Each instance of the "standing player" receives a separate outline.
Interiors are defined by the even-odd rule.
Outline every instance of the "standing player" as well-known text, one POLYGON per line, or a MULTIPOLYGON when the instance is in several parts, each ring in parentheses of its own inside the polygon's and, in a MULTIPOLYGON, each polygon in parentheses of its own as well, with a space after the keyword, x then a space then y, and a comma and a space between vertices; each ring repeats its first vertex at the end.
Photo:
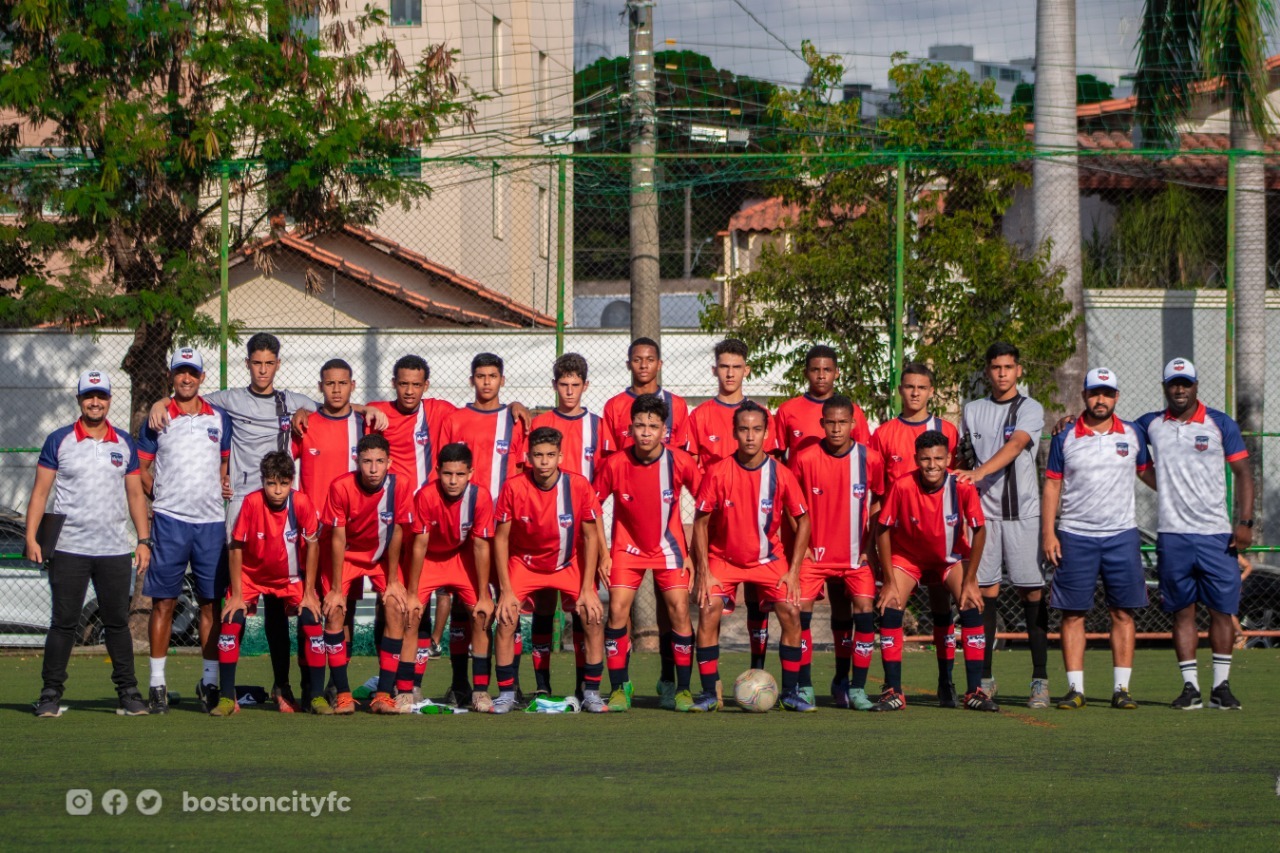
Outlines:
POLYGON ((878 550, 885 577, 879 604, 881 612, 881 645, 885 674, 885 690, 871 711, 896 711, 906 707, 901 681, 904 608, 917 584, 946 585, 960 612, 967 684, 964 706, 975 711, 999 711, 997 704, 982 689, 982 666, 986 637, 981 614, 983 603, 976 577, 986 537, 983 511, 976 489, 947 470, 948 440, 940 431, 927 431, 916 438, 918 470, 897 480, 890 489, 880 513, 878 550), (966 528, 972 531, 972 543, 965 537, 966 528))
POLYGON ((496 528, 493 558, 499 581, 500 597, 497 608, 496 654, 499 695, 493 704, 492 713, 509 713, 517 705, 515 638, 519 631, 519 612, 539 590, 551 589, 560 593, 563 609, 582 616, 586 653, 582 709, 596 714, 610 710, 598 692, 603 672, 603 606, 596 591, 598 543, 595 522, 601 511, 590 484, 583 477, 560 469, 562 436, 554 429, 543 427, 534 431, 529 437, 528 472, 505 482, 495 507, 496 528))
POLYGON ((675 665, 676 691, 673 700, 676 711, 692 711, 694 701, 690 690, 693 638, 688 608, 691 573, 680 510, 682 489, 696 495, 701 479, 696 465, 686 452, 663 445, 669 410, 665 401, 656 394, 645 394, 634 399, 629 433, 634 442, 631 447, 604 460, 594 484, 599 502, 613 498, 612 568, 609 575, 609 620, 604 636, 611 685, 610 710, 629 710, 632 690, 627 668, 631 645, 628 630, 631 607, 646 572, 651 570, 672 622, 671 655, 675 665))
MULTIPOLYGON (((856 642, 859 653, 850 684, 850 658, 839 655, 831 690, 836 706, 869 710, 872 704, 865 692, 871 646, 874 640, 875 577, 869 561, 875 557, 873 538, 869 534, 869 521, 878 505, 877 495, 884 493, 884 467, 879 453, 855 439, 856 411, 851 399, 833 394, 822 406, 823 439, 800 450, 790 465, 799 482, 810 512, 811 536, 800 576, 800 600, 803 655, 799 687, 812 689, 810 666, 812 648, 809 626, 815 601, 821 599, 826 588, 840 589, 841 598, 852 603, 852 622, 857 628, 856 642)), ((835 636, 838 651, 849 639, 847 630, 835 636)))
MULTIPOLYGON (((821 441, 825 434, 822 424, 824 403, 835 395, 835 385, 839 378, 838 355, 832 347, 824 345, 814 345, 806 352, 804 374, 809 386, 806 392, 781 404, 772 420, 774 442, 779 456, 790 462, 795 459, 800 451, 821 441)), ((851 402, 853 421, 852 441, 868 446, 871 436, 864 412, 857 404, 851 402)))
MULTIPOLYGON (((934 379, 932 370, 921 362, 909 362, 903 366, 898 393, 902 404, 899 416, 881 424, 872 436, 871 447, 879 452, 886 467, 885 488, 901 477, 916 470, 915 440, 924 432, 932 430, 942 432, 948 440, 948 467, 952 467, 958 442, 957 428, 948 421, 929 413, 928 406, 934 394, 934 379)), ((953 679, 955 648, 954 626, 950 594, 943 585, 928 585, 928 590, 933 638, 938 663, 938 699, 941 707, 956 708, 957 700, 953 679)))
MULTIPOLYGON (((553 384, 557 397, 557 407, 536 417, 532 428, 551 427, 563 435, 561 469, 584 476, 589 481, 594 480, 598 464, 612 449, 612 441, 601 417, 590 412, 580 402, 589 385, 587 359, 576 353, 567 353, 557 358, 553 366, 553 384)), ((554 592, 544 591, 535 597, 531 628, 532 656, 538 694, 550 695, 551 660, 556 600, 554 592)), ((585 661, 584 636, 580 616, 573 617, 573 635, 576 669, 575 685, 580 689, 585 661)), ((598 571, 606 579, 609 574, 609 558, 602 545, 598 571)), ((606 542, 602 519, 596 519, 598 542, 606 542)))
POLYGON ((978 486, 987 523, 987 541, 978 570, 978 582, 987 605, 983 613, 985 633, 994 640, 986 646, 983 679, 984 691, 993 699, 998 688, 991 669, 997 614, 996 602, 1004 569, 1022 601, 1032 659, 1029 709, 1049 707, 1047 610, 1043 597, 1044 576, 1040 564, 1040 507, 1035 458, 1044 423, 1044 409, 1038 402, 1019 393, 1017 383, 1022 375, 1018 347, 999 341, 986 349, 985 360, 990 396, 965 404, 960 427, 974 458, 963 460, 972 470, 956 472, 957 479, 978 486))
MULTIPOLYGON (((332 483, 321 520, 330 529, 331 572, 323 576, 326 646, 342 635, 346 609, 352 593, 368 576, 385 609, 386 623, 379 644, 379 682, 369 710, 380 714, 408 713, 409 707, 393 700, 390 694, 398 680, 413 679, 413 661, 401 661, 401 649, 409 608, 407 591, 392 567, 399 566, 404 526, 412 525, 413 485, 391 472, 390 447, 384 435, 373 434, 362 437, 357 447, 358 471, 341 476, 332 483)), ((331 668, 336 658, 340 665, 334 677, 338 695, 335 711, 348 714, 353 706, 345 671, 346 650, 344 642, 340 651, 329 656, 331 668)))
POLYGON ((1051 442, 1042 501, 1042 538, 1046 558, 1057 567, 1052 584, 1050 605, 1063 611, 1060 637, 1069 690, 1056 707, 1069 711, 1086 706, 1083 677, 1086 614, 1092 608, 1095 588, 1101 575, 1111 619, 1110 641, 1114 667, 1112 708, 1131 710, 1138 706, 1129 693, 1135 642, 1133 610, 1148 604, 1140 551, 1141 542, 1135 516, 1134 475, 1149 468, 1144 437, 1113 413, 1120 394, 1115 374, 1107 368, 1097 368, 1088 372, 1082 395, 1085 407, 1072 429, 1060 431, 1051 442))
POLYGON ((1163 369, 1166 410, 1143 415, 1135 424, 1153 450, 1154 468, 1141 473, 1144 483, 1158 490, 1157 565, 1163 609, 1174 615, 1174 643, 1184 686, 1172 706, 1183 711, 1202 708, 1196 660, 1196 605, 1203 602, 1211 616, 1209 635, 1213 658, 1213 688, 1209 698, 1212 709, 1239 710, 1241 706, 1228 684, 1234 641, 1233 615, 1237 614, 1241 589, 1241 575, 1236 554, 1252 545, 1254 483, 1247 452, 1237 423, 1224 413, 1207 407, 1198 400, 1198 379, 1193 363, 1176 357, 1163 369), (1234 527, 1228 514, 1225 469, 1229 466, 1235 479, 1237 517, 1234 527))
MULTIPOLYGON (((420 489, 414 499, 414 542, 403 585, 417 598, 410 600, 409 618, 401 651, 402 660, 414 654, 417 624, 434 591, 446 590, 467 609, 460 616, 455 607, 451 632, 452 684, 450 692, 460 697, 470 690, 466 670, 468 644, 474 651, 474 688, 470 703, 473 710, 486 713, 492 706, 488 691, 490 668, 488 627, 495 606, 489 590, 491 543, 494 531, 492 500, 485 489, 471 482, 473 456, 465 444, 457 443, 441 447, 436 460, 437 479, 420 489)), ((398 682, 397 690, 412 696, 412 683, 398 682)))
POLYGON ((144 490, 153 498, 153 558, 144 580, 143 594, 153 598, 149 629, 151 651, 149 700, 152 713, 168 713, 168 698, 165 671, 175 605, 182 591, 188 564, 192 567, 200 612, 199 633, 203 656, 202 692, 207 711, 217 704, 218 658, 214 603, 226 586, 226 560, 223 491, 231 448, 231 420, 225 412, 212 406, 198 394, 205 375, 200 354, 188 346, 174 352, 170 364, 173 395, 168 404, 168 425, 158 432, 145 424, 138 442, 144 490))
POLYGON ((235 678, 246 615, 254 613, 260 596, 280 598, 286 613, 298 616, 298 654, 304 658, 309 710, 313 713, 326 715, 334 713, 322 694, 326 656, 320 603, 316 590, 319 559, 319 513, 308 496, 291 488, 296 474, 293 460, 284 452, 267 453, 261 464, 262 488, 245 497, 233 531, 229 552, 229 585, 225 597, 218 643, 221 697, 209 713, 223 718, 239 712, 235 678))
POLYGON ((722 705, 718 692, 719 633, 723 610, 733 608, 739 584, 755 586, 758 601, 773 606, 782 630, 779 652, 782 665, 782 706, 789 711, 812 712, 817 708, 802 697, 798 688, 802 654, 798 602, 800 566, 809 543, 810 522, 796 476, 766 452, 769 433, 767 410, 748 400, 736 407, 734 418, 736 452, 708 468, 699 489, 693 536, 700 617, 697 636, 697 657, 702 689, 691 710, 702 712, 718 710, 722 705), (784 554, 779 533, 786 514, 796 521, 792 555, 784 554))

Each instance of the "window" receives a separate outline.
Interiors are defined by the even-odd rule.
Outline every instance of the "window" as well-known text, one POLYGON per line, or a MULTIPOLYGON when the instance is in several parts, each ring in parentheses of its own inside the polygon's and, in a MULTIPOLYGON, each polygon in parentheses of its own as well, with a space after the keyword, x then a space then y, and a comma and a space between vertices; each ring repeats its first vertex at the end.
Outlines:
POLYGON ((1021 79, 1021 75, 1018 70, 1011 68, 1001 68, 999 71, 999 80, 1007 82, 1019 82, 1021 79))
POLYGON ((549 59, 546 52, 538 52, 537 59, 535 89, 536 117, 543 120, 552 118, 549 100, 550 89, 549 84, 549 59))
POLYGON ((491 46, 492 66, 492 87, 494 91, 501 91, 506 85, 507 46, 506 27, 500 19, 494 17, 492 21, 491 46))
POLYGON ((504 223, 506 211, 506 176, 501 173, 499 165, 494 163, 491 179, 491 216, 492 238, 500 240, 504 238, 504 223))
POLYGON ((540 257, 548 257, 551 238, 550 226, 551 212, 549 208, 550 198, 548 188, 539 186, 537 190, 538 211, 537 215, 538 225, 537 237, 538 243, 538 252, 540 257))
POLYGON ((390 23, 394 26, 411 26, 422 25, 422 0, 390 0, 390 23))

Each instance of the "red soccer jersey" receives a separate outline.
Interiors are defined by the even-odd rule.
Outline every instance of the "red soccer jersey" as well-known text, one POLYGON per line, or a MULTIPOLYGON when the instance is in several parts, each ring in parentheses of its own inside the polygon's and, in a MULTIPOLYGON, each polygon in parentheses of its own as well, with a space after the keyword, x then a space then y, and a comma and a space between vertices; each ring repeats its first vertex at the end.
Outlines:
POLYGON ((343 474, 356 470, 356 447, 365 430, 365 417, 353 410, 346 415, 337 417, 326 415, 322 410, 313 413, 308 422, 308 431, 300 438, 295 435, 292 439, 291 451, 298 464, 298 481, 300 490, 310 497, 315 505, 322 506, 333 481, 343 474))
MULTIPOLYGON (((711 398, 696 407, 686 422, 683 441, 679 437, 675 443, 685 445, 690 453, 696 456, 700 468, 705 472, 716 462, 734 455, 738 448, 733 421, 734 415, 741 404, 730 404, 711 398)), ((777 448, 771 426, 765 441, 764 451, 768 453, 777 448)))
POLYGON ((595 482, 596 495, 601 502, 614 497, 611 553, 642 559, 667 568, 686 568, 688 554, 680 508, 682 488, 696 495, 702 478, 693 459, 681 450, 665 447, 660 455, 651 462, 638 461, 631 449, 611 456, 602 463, 595 482))
MULTIPOLYGON (((630 435, 631 407, 638 395, 627 389, 608 400, 604 408, 602 417, 611 441, 609 453, 631 447, 635 443, 630 435)), ((656 393, 661 396, 668 406, 668 415, 664 437, 664 443, 671 444, 675 438, 675 446, 682 447, 683 436, 688 415, 687 403, 683 398, 668 391, 660 389, 656 393)))
POLYGON ((444 421, 455 411, 455 407, 446 401, 435 398, 423 399, 416 411, 406 414, 401 412, 393 401, 369 402, 368 407, 375 408, 386 414, 390 424, 383 432, 391 447, 391 471, 406 479, 415 491, 427 482, 434 466, 434 456, 445 443, 438 440, 444 421))
MULTIPOLYGON (((423 487, 415 497, 413 530, 415 534, 429 533, 427 558, 434 561, 442 561, 456 555, 473 537, 492 539, 494 531, 494 505, 487 491, 470 482, 461 496, 451 501, 444 496, 437 482, 423 487)), ((470 560, 470 549, 465 549, 464 559, 470 560)))
POLYGON ((331 487, 322 516, 323 523, 330 527, 346 527, 346 560, 361 565, 372 565, 384 559, 395 525, 410 526, 413 521, 413 486, 400 475, 389 473, 381 488, 370 494, 360 485, 357 473, 347 473, 335 480, 331 487))
POLYGON ((581 475, 590 481, 594 479, 599 463, 613 448, 612 441, 601 417, 585 410, 577 416, 566 416, 554 409, 537 416, 532 423, 532 428, 549 427, 556 429, 563 434, 561 468, 581 475))
POLYGON ((487 489, 491 494, 499 494, 502 484, 520 473, 519 467, 525 458, 526 440, 525 429, 506 404, 495 410, 480 410, 470 404, 455 410, 444 423, 440 447, 454 442, 467 444, 473 455, 472 482, 487 489))
POLYGON ((860 557, 871 548, 867 527, 872 496, 883 492, 884 465, 879 453, 860 443, 854 443, 841 456, 829 453, 824 443, 820 441, 801 450, 791 465, 803 490, 810 514, 811 533, 809 549, 813 559, 806 559, 806 565, 822 568, 856 567, 861 563, 860 557))
POLYGON ((752 470, 742 466, 734 456, 718 462, 705 472, 698 494, 697 510, 711 514, 709 541, 711 555, 741 568, 751 568, 785 558, 780 539, 783 511, 797 519, 807 512, 802 491, 793 473, 775 459, 767 457, 764 463, 752 470))
POLYGON ((958 444, 958 429, 951 423, 933 415, 922 421, 910 422, 898 417, 881 424, 872 437, 870 446, 881 454, 886 467, 885 487, 917 469, 915 461, 915 442, 918 436, 929 430, 941 431, 947 437, 949 458, 948 465, 952 464, 955 451, 958 444))
POLYGON ((519 560, 529 569, 548 572, 559 571, 575 563, 577 545, 584 525, 599 517, 600 507, 590 483, 582 476, 562 470, 553 486, 545 491, 535 484, 531 475, 523 475, 507 481, 503 486, 495 507, 495 522, 511 524, 509 536, 509 558, 519 560))
POLYGON ((267 504, 262 490, 256 490, 245 497, 241 510, 233 527, 232 540, 243 544, 243 573, 260 583, 296 582, 304 579, 306 547, 316 547, 320 516, 312 501, 304 492, 292 491, 283 508, 273 511, 267 504))
POLYGON ((959 482, 950 472, 941 487, 931 493, 924 492, 918 472, 897 479, 891 486, 880 513, 879 521, 882 526, 891 529, 891 548, 894 559, 900 556, 920 568, 950 564, 967 557, 970 552, 970 543, 964 529, 981 527, 986 523, 976 488, 972 484, 959 482))
MULTIPOLYGON (((789 466, 794 470, 794 463, 800 451, 820 441, 826 436, 821 424, 823 402, 806 393, 788 400, 782 404, 770 421, 774 441, 778 450, 785 452, 789 466)), ((870 433, 864 411, 854 402, 852 435, 855 442, 865 445, 870 442, 870 433)))

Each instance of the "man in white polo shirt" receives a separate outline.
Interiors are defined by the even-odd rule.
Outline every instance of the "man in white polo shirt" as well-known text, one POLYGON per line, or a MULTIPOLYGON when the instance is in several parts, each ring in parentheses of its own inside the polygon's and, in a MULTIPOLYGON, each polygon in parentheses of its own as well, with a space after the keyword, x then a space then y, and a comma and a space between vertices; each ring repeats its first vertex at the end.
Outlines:
POLYGON ((1154 469, 1140 474, 1145 484, 1158 489, 1157 561, 1163 610, 1174 614, 1174 642, 1184 687, 1171 706, 1182 711, 1202 708, 1196 660, 1197 643, 1196 605, 1201 602, 1211 611, 1210 640, 1213 656, 1213 683, 1209 707, 1230 710, 1241 709, 1228 684, 1234 638, 1233 616, 1238 610, 1242 582, 1237 553, 1252 544, 1254 482, 1248 456, 1238 425, 1226 414, 1199 403, 1196 368, 1188 359, 1174 358, 1164 369, 1164 392, 1168 409, 1146 414, 1136 421, 1154 455, 1154 469), (1235 479, 1237 520, 1233 526, 1228 513, 1225 469, 1229 465, 1235 479))
POLYGON ((1084 687, 1085 616, 1092 608, 1095 589, 1101 576, 1111 620, 1110 640, 1114 670, 1112 708, 1131 710, 1138 708, 1129 691, 1135 644, 1134 610, 1148 604, 1140 551, 1141 541, 1135 518, 1134 475, 1149 468, 1145 442, 1137 430, 1114 414, 1120 391, 1113 370, 1098 367, 1087 373, 1082 394, 1085 407, 1072 428, 1059 431, 1051 441, 1042 497, 1042 541, 1046 558, 1058 568, 1053 577, 1050 605, 1062 611, 1061 642, 1069 689, 1056 707, 1072 711, 1086 706, 1084 687))
POLYGON ((170 366, 173 394, 167 405, 168 423, 161 431, 144 424, 139 440, 143 485, 153 498, 153 561, 144 578, 143 594, 153 599, 150 623, 150 712, 167 713, 168 703, 165 667, 176 600, 181 594, 188 564, 192 567, 200 610, 199 630, 204 666, 202 682, 206 704, 217 701, 218 656, 214 604, 229 584, 226 559, 223 484, 227 476, 231 442, 231 418, 198 395, 204 376, 202 356, 191 347, 182 347, 172 355, 170 366))

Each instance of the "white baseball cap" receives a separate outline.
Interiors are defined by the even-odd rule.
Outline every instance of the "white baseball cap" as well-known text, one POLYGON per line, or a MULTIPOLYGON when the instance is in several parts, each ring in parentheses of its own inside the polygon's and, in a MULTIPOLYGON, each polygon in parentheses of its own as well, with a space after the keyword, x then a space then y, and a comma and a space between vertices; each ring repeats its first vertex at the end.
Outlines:
POLYGON ((172 371, 184 367, 190 367, 202 373, 203 371, 203 363, 202 358, 198 351, 191 347, 182 347, 174 352, 170 362, 170 370, 172 371))
POLYGON ((1167 383, 1174 379, 1184 379, 1192 383, 1197 383, 1197 375, 1195 366, 1191 361, 1183 358, 1174 358, 1165 365, 1162 382, 1167 383))
POLYGON ((1101 388, 1106 388, 1119 391, 1118 384, 1115 372, 1105 367, 1101 367, 1090 370, 1087 374, 1084 381, 1084 388, 1086 391, 1101 388))
POLYGON ((77 392, 78 396, 93 392, 102 393, 109 397, 111 396, 111 384, 109 375, 105 371, 90 370, 82 373, 78 381, 77 392))

